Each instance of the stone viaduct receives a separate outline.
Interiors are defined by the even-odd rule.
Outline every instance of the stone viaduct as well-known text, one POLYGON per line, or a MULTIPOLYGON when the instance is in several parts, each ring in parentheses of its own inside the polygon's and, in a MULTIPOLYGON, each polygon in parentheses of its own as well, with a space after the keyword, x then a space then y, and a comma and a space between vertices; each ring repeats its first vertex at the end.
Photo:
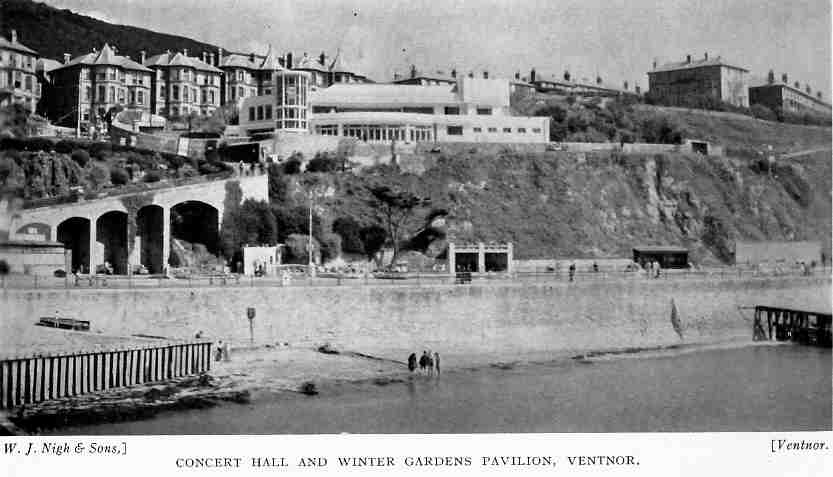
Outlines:
POLYGON ((260 175, 198 183, 113 196, 65 204, 20 210, 11 218, 10 239, 58 241, 72 252, 71 271, 95 272, 97 267, 108 261, 116 274, 129 274, 136 265, 144 265, 150 273, 162 273, 170 262, 172 237, 195 243, 202 243, 212 254, 219 250, 219 234, 224 210, 228 200, 227 187, 232 181, 238 182, 242 196, 238 199, 268 200, 268 176, 260 175))

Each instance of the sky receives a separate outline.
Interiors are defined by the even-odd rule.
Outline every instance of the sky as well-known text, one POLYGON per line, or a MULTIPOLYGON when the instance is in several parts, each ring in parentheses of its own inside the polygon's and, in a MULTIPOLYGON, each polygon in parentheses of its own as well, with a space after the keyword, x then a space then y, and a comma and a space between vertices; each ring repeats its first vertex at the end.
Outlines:
POLYGON ((831 94, 831 5, 829 0, 261 0, 44 0, 48 4, 119 24, 128 24, 205 41, 231 50, 264 53, 269 44, 281 54, 286 52, 333 55, 341 47, 351 66, 377 81, 389 81, 395 71, 405 75, 412 63, 424 71, 490 72, 490 76, 509 77, 519 70, 525 77, 533 66, 539 76, 560 76, 568 69, 574 79, 601 77, 612 85, 638 84, 647 90, 647 74, 654 62, 682 61, 688 53, 695 58, 720 56, 732 63, 750 70, 752 77, 764 77, 771 68, 778 77, 785 72, 794 80, 831 94))

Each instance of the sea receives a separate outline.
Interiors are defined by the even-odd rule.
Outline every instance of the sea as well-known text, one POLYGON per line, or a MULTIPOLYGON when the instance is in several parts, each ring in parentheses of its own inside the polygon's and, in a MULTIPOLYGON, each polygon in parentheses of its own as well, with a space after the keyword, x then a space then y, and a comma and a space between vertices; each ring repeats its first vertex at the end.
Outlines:
POLYGON ((830 350, 791 344, 750 346, 684 348, 592 355, 534 363, 522 363, 445 371, 437 376, 414 375, 410 379, 355 383, 334 383, 321 386, 318 396, 307 396, 291 392, 255 394, 250 404, 225 404, 207 409, 165 412, 147 420, 111 423, 56 429, 46 433, 55 435, 222 434, 455 433, 561 433, 747 431, 831 431, 833 363, 830 350))

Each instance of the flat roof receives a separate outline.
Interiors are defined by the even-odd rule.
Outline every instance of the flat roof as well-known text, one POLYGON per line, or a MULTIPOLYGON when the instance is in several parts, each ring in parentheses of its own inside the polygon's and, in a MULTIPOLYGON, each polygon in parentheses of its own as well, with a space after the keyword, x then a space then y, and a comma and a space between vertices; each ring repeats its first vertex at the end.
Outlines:
POLYGON ((639 252, 648 252, 659 253, 663 252, 670 253, 688 253, 689 249, 683 247, 677 246, 635 246, 632 250, 639 252))

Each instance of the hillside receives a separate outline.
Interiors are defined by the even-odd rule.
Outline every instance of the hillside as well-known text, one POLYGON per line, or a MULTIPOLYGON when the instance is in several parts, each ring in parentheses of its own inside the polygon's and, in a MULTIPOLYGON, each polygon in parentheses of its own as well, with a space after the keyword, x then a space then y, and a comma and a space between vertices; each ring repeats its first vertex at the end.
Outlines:
POLYGON ((595 98, 578 98, 549 94, 536 93, 529 95, 518 95, 513 97, 513 109, 516 114, 551 117, 551 139, 555 141, 600 142, 651 142, 670 143, 687 138, 708 140, 733 150, 736 155, 747 155, 751 152, 757 153, 764 145, 772 145, 776 153, 800 150, 830 143, 830 128, 757 119, 751 116, 734 113, 658 106, 636 103, 632 98, 625 101, 595 98))
POLYGON ((82 15, 77 14, 65 9, 61 10, 29 0, 0 0, 0 32, 7 37, 11 29, 16 29, 22 43, 38 52, 40 56, 61 60, 65 52, 75 56, 89 52, 94 48, 100 48, 105 43, 117 46, 120 54, 138 58, 141 50, 145 50, 149 55, 168 50, 179 51, 186 49, 198 56, 202 51, 216 51, 218 47, 210 44, 200 42, 184 37, 166 34, 131 26, 112 24, 82 15))
MULTIPOLYGON (((691 248, 696 264, 732 263, 736 240, 816 240, 831 249, 831 178, 830 129, 777 123, 729 116, 713 116, 648 107, 633 110, 639 115, 670 115, 694 137, 705 138, 727 146, 727 158, 677 154, 651 155, 624 155, 617 153, 532 152, 532 148, 485 145, 444 144, 419 147, 408 160, 420 163, 419 174, 403 173, 397 167, 377 166, 358 174, 304 174, 293 177, 296 204, 304 204, 307 189, 319 190, 318 211, 328 223, 345 216, 367 226, 375 221, 375 211, 369 206, 367 188, 375 184, 396 185, 430 198, 432 205, 412 220, 409 229, 412 234, 424 225, 424 216, 432 209, 448 210, 447 231, 452 240, 513 241, 519 258, 570 257, 627 257, 634 245, 682 245, 691 248), (771 176, 763 156, 764 144, 771 144, 776 151, 821 150, 778 161, 771 176)), ((430 250, 443 250, 440 243, 430 250)))

